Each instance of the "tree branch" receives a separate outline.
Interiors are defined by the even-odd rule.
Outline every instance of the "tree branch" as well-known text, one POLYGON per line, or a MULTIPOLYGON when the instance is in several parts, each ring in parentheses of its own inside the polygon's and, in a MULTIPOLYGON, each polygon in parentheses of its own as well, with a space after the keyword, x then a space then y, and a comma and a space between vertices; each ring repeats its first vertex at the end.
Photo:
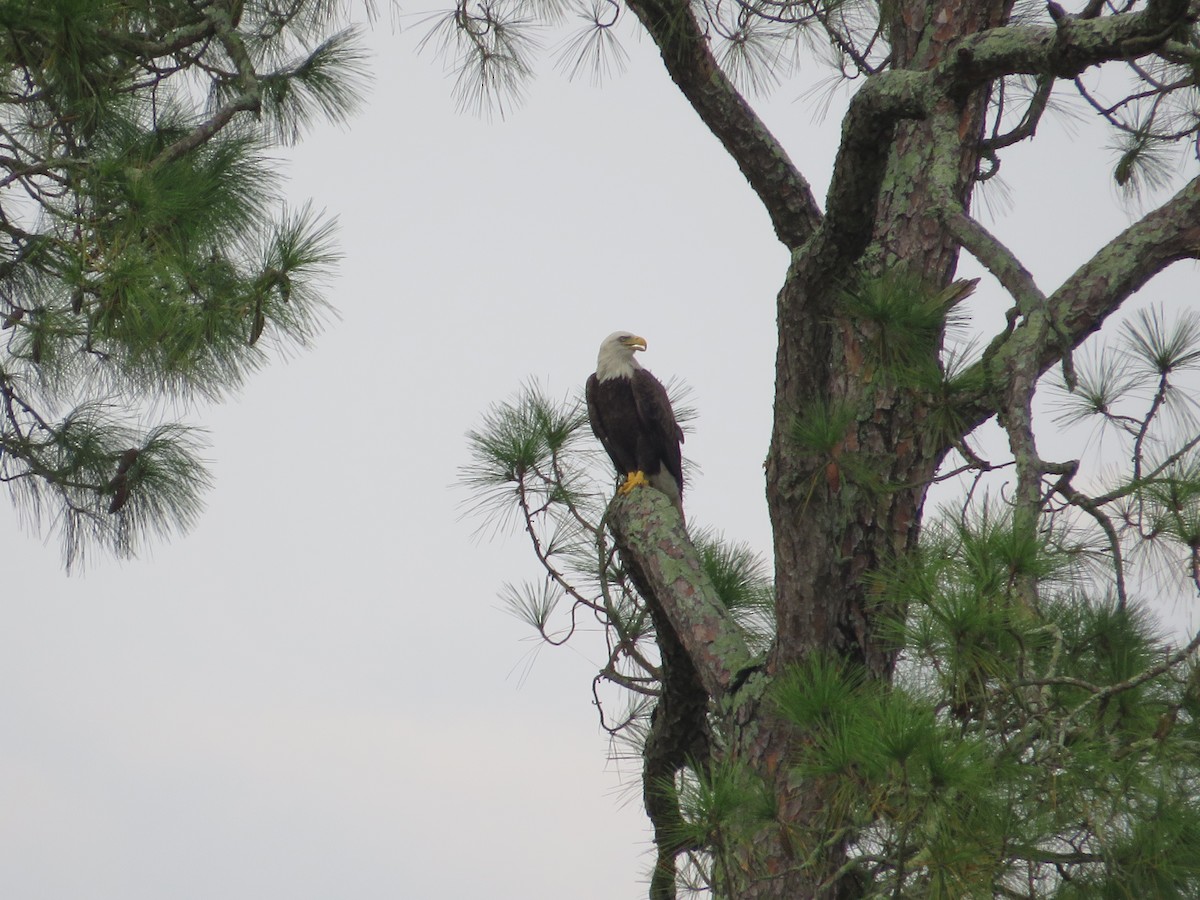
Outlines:
POLYGON ((609 509, 609 520, 625 566, 634 582, 649 604, 658 606, 695 671, 699 682, 710 697, 717 699, 727 693, 739 673, 753 664, 753 655, 740 628, 727 608, 723 605, 702 568, 700 558, 687 535, 678 513, 662 493, 650 488, 643 488, 616 497, 609 509))
POLYGON ((821 221, 821 213, 808 183, 796 168, 782 147, 721 70, 711 52, 708 40, 686 0, 631 0, 629 5, 659 48, 668 73, 706 125, 730 154, 767 210, 780 242, 793 249, 804 243, 821 221))
POLYGON ((160 37, 152 34, 111 30, 102 28, 97 30, 97 36, 106 43, 119 48, 124 52, 147 61, 175 54, 199 42, 212 37, 215 33, 215 25, 211 18, 197 18, 196 20, 170 30, 160 37))
MULTIPOLYGON (((1050 315, 1062 333, 1070 339, 1071 346, 1077 346, 1131 295, 1167 266, 1182 259, 1200 258, 1200 177, 1195 177, 1161 207, 1149 213, 1103 248, 1048 298, 1050 315)), ((1039 358, 1043 373, 1058 358, 1050 348, 1043 348, 1039 358)))
POLYGON ((944 222, 949 233, 979 262, 988 270, 1014 299, 1020 312, 1027 315, 1030 310, 1046 305, 1046 298, 1037 286, 1032 275, 1012 252, 981 224, 963 212, 960 204, 954 204, 957 209, 944 215, 944 222))
POLYGON ((997 411, 996 398, 1002 394, 1004 385, 997 383, 1016 357, 1032 354, 1039 376, 1100 328, 1106 318, 1118 309, 1125 300, 1170 264, 1186 258, 1200 258, 1200 176, 1181 189, 1173 198, 1135 223, 1106 245, 1049 296, 1042 311, 1029 311, 1019 326, 994 338, 977 365, 984 393, 976 398, 969 414, 976 426, 997 411))
POLYGON ((1128 603, 1128 598, 1125 580, 1125 568, 1120 539, 1110 517, 1103 511, 1102 504, 1078 491, 1070 482, 1078 466, 1073 466, 1070 471, 1063 473, 1053 488, 1065 498, 1067 502, 1089 514, 1104 532, 1109 542, 1119 609, 1126 610, 1128 603))
POLYGON ((1069 79, 1100 63, 1145 55, 1165 45, 1177 27, 1192 17, 1189 0, 1149 0, 1145 10, 1089 19, 1065 18, 1053 26, 1005 26, 984 31, 964 38, 938 69, 938 79, 947 82, 946 94, 950 96, 962 96, 977 87, 1005 75, 1018 74, 1045 75, 1069 79))
POLYGON ((228 124, 239 112, 258 112, 261 108, 261 85, 250 56, 227 11, 211 4, 204 11, 206 18, 212 25, 223 47, 237 68, 237 79, 242 91, 220 107, 210 118, 196 126, 193 130, 161 151, 150 164, 152 168, 167 164, 179 159, 208 141, 228 124))
POLYGON ((1019 124, 1007 133, 1000 134, 998 130, 1001 123, 1001 115, 996 115, 996 131, 993 136, 983 141, 981 149, 986 154, 994 155, 999 150, 1033 137, 1048 105, 1056 80, 1048 76, 1041 76, 1038 80, 1037 87, 1019 124))
MULTIPOLYGON (((965 37, 939 67, 924 71, 894 70, 871 78, 852 99, 844 122, 841 143, 826 204, 826 216, 806 253, 816 259, 829 257, 818 277, 858 257, 870 239, 896 124, 903 119, 923 118, 936 112, 951 117, 947 101, 954 107, 979 86, 1006 75, 1026 73, 1048 77, 1072 77, 1092 65, 1152 52, 1165 43, 1175 27, 1190 17, 1188 0, 1150 0, 1147 10, 1090 20, 1070 20, 1053 27, 1004 26, 965 37)), ((970 240, 1005 285, 1019 298, 1038 296, 1032 281, 996 241, 975 223, 951 215, 947 223, 958 228, 960 240, 970 240)))
POLYGON ((682 819, 676 787, 676 774, 689 764, 701 767, 709 765, 710 739, 708 724, 708 697, 687 655, 680 646, 670 623, 658 620, 663 618, 661 612, 655 616, 663 663, 662 691, 651 715, 643 751, 643 797, 645 809, 653 827, 657 858, 651 878, 650 900, 675 900, 676 857, 685 848, 680 841, 682 819))

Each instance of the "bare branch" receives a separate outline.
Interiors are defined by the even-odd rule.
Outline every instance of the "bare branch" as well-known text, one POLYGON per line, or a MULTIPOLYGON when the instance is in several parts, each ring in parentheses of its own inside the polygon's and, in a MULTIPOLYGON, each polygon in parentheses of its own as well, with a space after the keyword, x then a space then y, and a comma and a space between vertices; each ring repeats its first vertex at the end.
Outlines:
POLYGON ((1032 275, 1009 249, 982 225, 962 211, 958 204, 953 204, 959 208, 944 215, 944 222, 951 235, 995 277, 1014 299, 1019 310, 1024 312, 1045 305, 1046 297, 1037 286, 1032 275))
MULTIPOLYGON (((1196 177, 1164 205, 1148 214, 1103 248, 1069 278, 1049 299, 1050 314, 1074 347, 1100 326, 1105 318, 1152 277, 1174 262, 1188 258, 1200 258, 1200 177, 1196 177)), ((1040 359, 1043 372, 1053 364, 1058 355, 1044 347, 1040 359)))
POLYGON ((1040 376, 1101 327, 1106 318, 1118 309, 1125 300, 1170 264, 1186 258, 1200 258, 1200 176, 1181 189, 1173 198, 1135 223, 1106 245, 1046 299, 1045 311, 1029 316, 1016 327, 996 337, 976 365, 986 388, 975 400, 971 415, 977 425, 997 411, 995 399, 1011 360, 1021 355, 1033 355, 1040 376))
MULTIPOLYGON (((1037 87, 1021 120, 1012 130, 1003 134, 997 132, 990 138, 983 142, 982 149, 985 154, 992 154, 996 151, 1033 137, 1048 105, 1055 81, 1052 77, 1043 76, 1038 79, 1037 87)), ((997 116, 996 125, 998 130, 1001 118, 997 116)))
POLYGON ((687 2, 680 0, 631 0, 630 6, 659 48, 668 73, 704 122, 731 155, 767 210, 778 239, 790 248, 796 248, 808 239, 821 220, 821 213, 808 183, 796 168, 783 148, 720 69, 712 53, 707 39, 687 2))
POLYGON ((1127 608, 1128 602, 1123 554, 1118 534, 1110 518, 1104 511, 1101 503, 1081 493, 1072 485, 1071 481, 1077 467, 1073 467, 1070 471, 1063 473, 1055 485, 1053 489, 1064 497, 1068 503, 1082 510, 1092 517, 1104 532, 1108 540, 1110 549, 1119 608, 1123 610, 1127 608))

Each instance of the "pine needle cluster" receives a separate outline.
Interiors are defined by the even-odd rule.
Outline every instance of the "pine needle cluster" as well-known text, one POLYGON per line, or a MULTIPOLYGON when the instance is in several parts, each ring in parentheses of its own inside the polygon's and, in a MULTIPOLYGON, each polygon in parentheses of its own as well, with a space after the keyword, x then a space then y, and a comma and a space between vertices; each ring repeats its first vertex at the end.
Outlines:
POLYGON ((92 542, 128 554, 148 532, 184 528, 194 519, 206 481, 197 432, 177 423, 144 423, 147 407, 178 400, 223 398, 267 359, 266 349, 303 345, 314 335, 327 311, 320 290, 337 259, 331 222, 307 207, 288 210, 282 202, 269 150, 319 120, 341 121, 356 108, 364 61, 352 29, 335 30, 342 4, 323 0, 190 2, 185 1, 1 0, 0 9, 0 358, 0 473, 31 520, 58 525, 68 565, 92 542))

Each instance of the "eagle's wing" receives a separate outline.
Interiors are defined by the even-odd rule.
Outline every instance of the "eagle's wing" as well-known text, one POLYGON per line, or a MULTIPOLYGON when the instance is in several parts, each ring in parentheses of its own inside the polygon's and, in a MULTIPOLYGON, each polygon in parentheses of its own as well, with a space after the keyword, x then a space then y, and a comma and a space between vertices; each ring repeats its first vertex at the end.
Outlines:
POLYGON ((683 482, 681 444, 684 438, 682 430, 676 421, 667 391, 660 381, 645 369, 638 369, 634 376, 634 395, 640 420, 657 447, 661 462, 682 490, 683 482))
POLYGON ((598 381, 597 376, 593 373, 587 380, 585 387, 585 394, 589 419, 593 432, 601 443, 617 468, 621 468, 613 449, 608 430, 596 400, 598 381))

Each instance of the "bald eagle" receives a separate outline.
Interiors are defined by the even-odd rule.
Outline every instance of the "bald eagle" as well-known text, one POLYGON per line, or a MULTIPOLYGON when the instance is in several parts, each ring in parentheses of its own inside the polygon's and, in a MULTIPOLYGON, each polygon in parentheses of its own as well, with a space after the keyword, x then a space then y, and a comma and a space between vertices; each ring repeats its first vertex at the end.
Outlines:
POLYGON ((647 347, 645 339, 627 332, 617 332, 605 338, 600 347, 596 372, 587 379, 586 394, 590 423, 624 481, 619 490, 623 495, 639 485, 648 484, 666 494, 682 515, 682 475, 681 444, 683 437, 664 386, 634 359, 634 353, 647 347))

